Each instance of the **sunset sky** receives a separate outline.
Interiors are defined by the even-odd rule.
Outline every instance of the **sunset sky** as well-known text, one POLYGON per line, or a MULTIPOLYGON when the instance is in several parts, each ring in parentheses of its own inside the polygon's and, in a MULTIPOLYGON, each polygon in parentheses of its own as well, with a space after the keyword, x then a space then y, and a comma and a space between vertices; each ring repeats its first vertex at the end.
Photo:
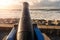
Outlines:
POLYGON ((23 2, 27 2, 33 7, 31 8, 37 7, 35 8, 45 7, 49 8, 48 7, 56 8, 60 8, 60 0, 0 0, 0 9, 16 9, 14 8, 18 9, 21 8, 20 4, 21 6, 23 2))
MULTIPOLYGON (((21 16, 21 14, 20 13, 22 12, 15 10, 15 9, 21 9, 22 8, 22 4, 23 2, 28 2, 31 5, 29 6, 30 8, 34 8, 34 9, 46 8, 47 9, 47 8, 49 9, 49 8, 57 8, 60 9, 60 0, 0 0, 0 18, 16 18, 17 17, 17 18, 21 16), (13 8, 15 11, 12 11, 13 8), (16 14, 15 14, 16 13, 16 14)), ((37 12, 38 13, 37 15, 35 14, 32 15, 33 18, 37 17, 36 18, 45 18, 45 19, 57 19, 57 18, 60 19, 60 12, 59 13, 52 12, 47 14, 45 11, 44 13, 37 12), (41 14, 39 15, 39 13, 41 14), (46 13, 46 14, 45 13, 46 13), (51 17, 50 17, 51 16, 51 17)), ((35 13, 36 13, 36 12, 35 13)))
POLYGON ((17 7, 18 9, 18 6, 22 5, 23 2, 27 2, 31 5, 35 5, 33 4, 41 1, 39 0, 0 0, 0 7, 1 9, 10 8, 11 7, 12 8, 17 7))

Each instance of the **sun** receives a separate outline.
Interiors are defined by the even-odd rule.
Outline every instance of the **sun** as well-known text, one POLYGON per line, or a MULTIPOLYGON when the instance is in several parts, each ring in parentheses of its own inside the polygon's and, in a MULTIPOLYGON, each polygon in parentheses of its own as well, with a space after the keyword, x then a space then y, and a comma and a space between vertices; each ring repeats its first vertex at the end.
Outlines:
POLYGON ((8 8, 6 7, 10 5, 13 3, 13 0, 0 0, 0 9, 8 8))
POLYGON ((12 4, 13 0, 0 0, 0 6, 7 6, 12 4))

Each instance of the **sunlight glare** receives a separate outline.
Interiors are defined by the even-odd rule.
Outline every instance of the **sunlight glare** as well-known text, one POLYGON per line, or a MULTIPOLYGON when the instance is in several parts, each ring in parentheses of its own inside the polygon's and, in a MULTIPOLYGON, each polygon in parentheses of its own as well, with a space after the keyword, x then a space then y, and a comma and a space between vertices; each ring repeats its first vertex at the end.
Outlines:
POLYGON ((27 2, 31 5, 35 5, 33 4, 41 1, 42 0, 20 0, 21 3, 26 2, 27 2))
POLYGON ((13 1, 11 0, 0 0, 0 6, 6 6, 11 5, 13 1))
POLYGON ((42 0, 0 0, 0 9, 4 9, 9 8, 11 7, 12 9, 12 7, 17 5, 18 6, 22 5, 24 3, 22 2, 27 2, 31 5, 35 5, 33 4, 40 2, 42 0))

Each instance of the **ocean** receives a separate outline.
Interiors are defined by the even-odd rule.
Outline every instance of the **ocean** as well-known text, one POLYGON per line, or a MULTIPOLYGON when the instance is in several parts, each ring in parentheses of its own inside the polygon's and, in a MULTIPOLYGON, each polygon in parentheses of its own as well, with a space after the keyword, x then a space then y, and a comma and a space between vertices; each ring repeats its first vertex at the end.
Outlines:
MULTIPOLYGON (((49 11, 37 10, 32 10, 34 11, 30 10, 30 13, 31 19, 39 19, 52 20, 60 20, 60 11, 49 11)), ((1 11, 0 9, 0 18, 21 18, 22 12, 23 11, 15 10, 3 10, 1 11)))

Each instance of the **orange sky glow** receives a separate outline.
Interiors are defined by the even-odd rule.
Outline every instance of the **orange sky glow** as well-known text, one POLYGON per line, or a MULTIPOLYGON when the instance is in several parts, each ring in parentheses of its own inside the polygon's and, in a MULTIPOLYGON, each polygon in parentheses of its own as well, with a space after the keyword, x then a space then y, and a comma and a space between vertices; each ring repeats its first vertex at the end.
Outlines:
MULTIPOLYGON (((0 9, 18 9, 22 7, 20 5, 22 5, 23 2, 28 2, 30 5, 34 5, 35 3, 37 3, 43 0, 0 0, 0 9)), ((57 0, 48 0, 54 2, 54 1, 57 1, 57 0)), ((59 1, 59 0, 58 0, 59 1)))
POLYGON ((27 2, 31 5, 32 5, 37 2, 40 2, 40 0, 0 0, 0 9, 9 9, 20 8, 20 4, 21 6, 23 2, 27 2))

